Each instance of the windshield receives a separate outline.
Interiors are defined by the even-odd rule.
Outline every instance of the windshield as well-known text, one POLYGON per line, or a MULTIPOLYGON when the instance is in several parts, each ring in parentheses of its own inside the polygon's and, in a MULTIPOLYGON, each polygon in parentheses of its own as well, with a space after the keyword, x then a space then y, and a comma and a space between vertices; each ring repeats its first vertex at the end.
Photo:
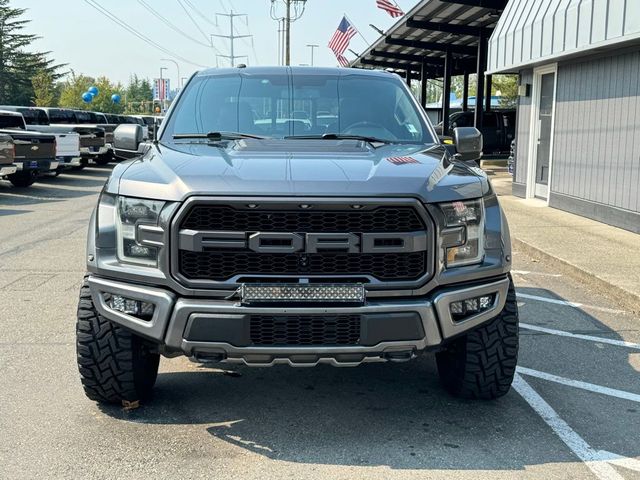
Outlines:
POLYGON ((367 136, 398 143, 434 143, 415 103, 399 78, 368 75, 306 75, 282 73, 275 75, 247 74, 215 75, 196 77, 182 96, 163 135, 164 140, 179 134, 205 134, 209 132, 233 132, 279 138, 294 136, 320 136, 327 134, 367 136))

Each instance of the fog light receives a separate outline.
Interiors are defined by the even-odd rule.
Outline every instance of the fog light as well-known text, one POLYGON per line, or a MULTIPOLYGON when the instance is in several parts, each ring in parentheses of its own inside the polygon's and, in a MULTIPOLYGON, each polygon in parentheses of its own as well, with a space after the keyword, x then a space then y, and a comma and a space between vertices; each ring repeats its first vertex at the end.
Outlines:
POLYGON ((479 302, 478 298, 471 298, 473 299, 468 299, 464 301, 464 305, 467 312, 477 312, 479 309, 479 302))
POLYGON ((490 294, 477 297, 474 297, 460 301, 454 301, 449 304, 449 309, 452 316, 453 320, 458 321, 463 320, 467 317, 489 310, 493 306, 495 298, 495 294, 490 294))
POLYGON ((120 295, 112 295, 108 298, 107 305, 113 310, 121 312, 130 315, 138 316, 145 319, 149 319, 153 316, 155 305, 152 303, 127 298, 120 295))
POLYGON ((457 302, 452 302, 450 305, 450 312, 455 315, 458 314, 464 314, 465 309, 463 303, 459 301, 455 301, 457 302))

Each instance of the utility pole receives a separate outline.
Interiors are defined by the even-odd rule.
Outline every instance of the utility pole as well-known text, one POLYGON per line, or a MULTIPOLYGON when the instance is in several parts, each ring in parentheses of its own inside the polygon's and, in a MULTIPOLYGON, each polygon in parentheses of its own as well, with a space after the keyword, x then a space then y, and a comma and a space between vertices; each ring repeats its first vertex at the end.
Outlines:
POLYGON ((311 50, 311 66, 314 66, 314 49, 319 47, 319 45, 317 44, 307 44, 306 46, 310 48, 311 50))
POLYGON ((235 55, 234 44, 235 40, 238 39, 252 37, 252 35, 236 35, 234 29, 234 17, 247 17, 247 14, 234 14, 232 9, 230 13, 226 14, 216 13, 216 17, 221 16, 228 17, 230 21, 230 31, 229 35, 225 35, 209 34, 213 37, 227 38, 230 42, 230 55, 226 55, 218 54, 217 57, 223 57, 229 59, 232 67, 235 67, 235 58, 245 58, 249 59, 247 55, 241 55, 237 56, 235 55))
POLYGON ((291 40, 291 31, 290 33, 291 24, 300 18, 304 12, 307 0, 271 0, 271 9, 270 13, 272 20, 283 21, 284 33, 284 64, 288 66, 291 60, 290 50, 291 40), (285 15, 282 17, 277 16, 276 11, 276 5, 279 3, 284 3, 285 9, 285 15))
POLYGON ((285 0, 286 4, 285 30, 286 39, 285 54, 285 65, 290 66, 290 37, 291 15, 291 0, 285 0))

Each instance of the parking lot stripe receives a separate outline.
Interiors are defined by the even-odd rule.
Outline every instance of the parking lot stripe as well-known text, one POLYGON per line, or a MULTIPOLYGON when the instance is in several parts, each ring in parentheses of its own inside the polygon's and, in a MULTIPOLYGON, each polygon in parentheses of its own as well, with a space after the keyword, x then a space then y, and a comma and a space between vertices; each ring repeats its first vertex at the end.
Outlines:
POLYGON ((634 458, 630 458, 621 456, 610 452, 601 450, 599 454, 602 460, 607 461, 608 463, 623 467, 632 470, 640 472, 640 461, 634 458))
POLYGON ((556 299, 540 296, 521 293, 517 291, 516 295, 520 298, 528 299, 550 303, 555 304, 577 308, 586 308, 600 311, 610 313, 624 313, 624 310, 619 310, 596 306, 556 299))
POLYGON ((584 439, 571 428, 541 396, 517 373, 514 378, 513 387, 533 409, 570 449, 600 480, 622 480, 623 478, 610 464, 602 460, 602 456, 599 451, 594 450, 584 439))
POLYGON ((517 368, 517 372, 524 375, 531 376, 549 381, 597 393, 622 399, 640 403, 640 395, 625 391, 611 388, 576 380, 566 378, 540 371, 518 366, 517 368))
POLYGON ((574 338, 589 341, 614 345, 624 347, 640 350, 640 344, 618 340, 594 336, 569 332, 561 330, 552 329, 535 325, 523 323, 520 323, 520 328, 541 332, 554 335, 574 338))

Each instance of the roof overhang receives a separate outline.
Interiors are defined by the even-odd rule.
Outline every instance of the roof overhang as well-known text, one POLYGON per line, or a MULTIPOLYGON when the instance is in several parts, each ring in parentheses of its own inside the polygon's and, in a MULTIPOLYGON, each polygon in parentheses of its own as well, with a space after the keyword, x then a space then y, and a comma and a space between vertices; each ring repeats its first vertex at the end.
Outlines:
POLYGON ((542 64, 578 58, 640 43, 640 1, 610 0, 606 2, 590 0, 510 0, 489 41, 488 68, 486 73, 501 73, 512 72, 542 64))
POLYGON ((449 51, 453 59, 452 73, 456 75, 477 70, 477 60, 478 46, 481 39, 488 39, 498 22, 500 16, 508 0, 421 0, 351 63, 351 67, 364 68, 382 68, 406 75, 407 70, 419 74, 424 64, 424 71, 428 78, 442 77, 445 58, 449 51))

